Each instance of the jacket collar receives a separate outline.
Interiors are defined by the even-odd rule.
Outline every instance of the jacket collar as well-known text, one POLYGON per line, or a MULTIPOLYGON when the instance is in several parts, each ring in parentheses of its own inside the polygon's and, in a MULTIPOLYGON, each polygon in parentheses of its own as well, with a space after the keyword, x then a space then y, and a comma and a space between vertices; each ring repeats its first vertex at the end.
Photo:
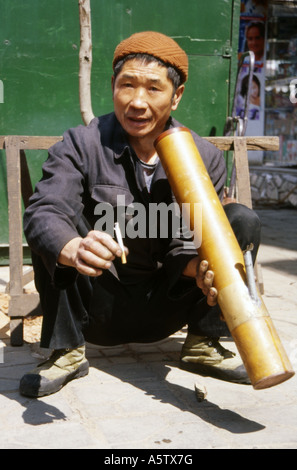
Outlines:
POLYGON ((118 159, 123 156, 124 153, 129 149, 131 154, 131 147, 129 143, 127 134, 126 133, 120 124, 115 115, 114 116, 115 121, 114 130, 114 136, 113 134, 114 142, 114 156, 117 160, 118 159))
MULTIPOLYGON (((118 159, 122 157, 128 149, 130 155, 134 153, 133 152, 131 145, 129 143, 128 136, 124 129, 123 129, 121 125, 114 114, 114 118, 115 122, 114 126, 114 146, 115 158, 118 159)), ((164 130, 164 131, 177 126, 178 124, 171 116, 168 121, 164 130)))

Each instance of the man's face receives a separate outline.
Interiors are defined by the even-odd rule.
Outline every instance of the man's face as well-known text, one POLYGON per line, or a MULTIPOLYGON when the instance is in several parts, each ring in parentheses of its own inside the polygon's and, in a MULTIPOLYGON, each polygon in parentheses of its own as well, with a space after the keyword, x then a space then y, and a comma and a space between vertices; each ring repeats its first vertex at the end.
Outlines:
POLYGON ((170 115, 171 111, 176 109, 183 93, 184 85, 180 86, 173 96, 173 85, 170 79, 167 78, 167 69, 155 62, 145 64, 135 58, 124 63, 121 71, 113 82, 113 92, 114 110, 117 118, 132 140, 147 137, 154 139, 158 137, 163 130, 170 115))

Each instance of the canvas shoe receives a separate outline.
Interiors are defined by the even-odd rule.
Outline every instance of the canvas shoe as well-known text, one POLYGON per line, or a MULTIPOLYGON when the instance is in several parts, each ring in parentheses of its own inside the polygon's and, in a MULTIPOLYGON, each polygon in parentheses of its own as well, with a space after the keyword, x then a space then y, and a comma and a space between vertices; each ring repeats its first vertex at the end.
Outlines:
POLYGON ((181 368, 198 374, 210 376, 226 381, 247 384, 251 383, 240 357, 235 353, 224 348, 219 342, 219 338, 212 338, 201 336, 197 336, 189 333, 186 339, 181 352, 180 365, 181 368))
POLYGON ((65 384, 74 379, 88 375, 89 363, 85 356, 85 346, 82 346, 75 349, 66 349, 54 350, 50 358, 40 364, 34 369, 23 376, 20 382, 20 394, 31 397, 40 397, 54 393, 60 390, 65 384))

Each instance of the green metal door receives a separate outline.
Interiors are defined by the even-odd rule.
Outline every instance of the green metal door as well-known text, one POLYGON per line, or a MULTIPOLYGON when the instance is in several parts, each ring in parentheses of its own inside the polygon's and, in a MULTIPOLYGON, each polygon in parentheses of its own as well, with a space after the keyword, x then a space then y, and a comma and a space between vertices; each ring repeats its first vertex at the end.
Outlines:
MULTIPOLYGON (((91 0, 93 55, 92 80, 92 90, 93 112, 98 115, 112 111, 112 102, 110 80, 112 72, 111 64, 114 50, 119 41, 137 31, 154 30, 162 32, 174 38, 189 55, 189 78, 182 101, 174 117, 203 136, 212 134, 221 135, 229 109, 236 71, 240 0, 186 0, 182 2, 175 0, 91 0)), ((79 106, 78 85, 78 57, 80 41, 78 2, 71 0, 12 0, 0 0, 1 23, 0 32, 0 79, 3 86, 3 99, 0 103, 0 135, 61 135, 65 129, 82 123, 79 106)), ((6 170, 4 151, 0 151, 0 248, 0 258, 4 264, 7 259, 8 232, 7 211, 6 170)), ((28 152, 29 167, 33 184, 40 178, 42 164, 46 157, 46 152, 28 152)))

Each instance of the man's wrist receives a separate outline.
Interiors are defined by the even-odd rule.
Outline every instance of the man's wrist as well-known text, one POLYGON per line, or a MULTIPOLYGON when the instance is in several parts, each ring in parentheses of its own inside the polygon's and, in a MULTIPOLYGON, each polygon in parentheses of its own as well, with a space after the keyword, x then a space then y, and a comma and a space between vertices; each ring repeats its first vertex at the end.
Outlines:
POLYGON ((75 267, 75 263, 74 262, 78 248, 82 239, 81 237, 76 237, 68 242, 62 249, 58 257, 57 261, 57 265, 63 267, 75 267))

